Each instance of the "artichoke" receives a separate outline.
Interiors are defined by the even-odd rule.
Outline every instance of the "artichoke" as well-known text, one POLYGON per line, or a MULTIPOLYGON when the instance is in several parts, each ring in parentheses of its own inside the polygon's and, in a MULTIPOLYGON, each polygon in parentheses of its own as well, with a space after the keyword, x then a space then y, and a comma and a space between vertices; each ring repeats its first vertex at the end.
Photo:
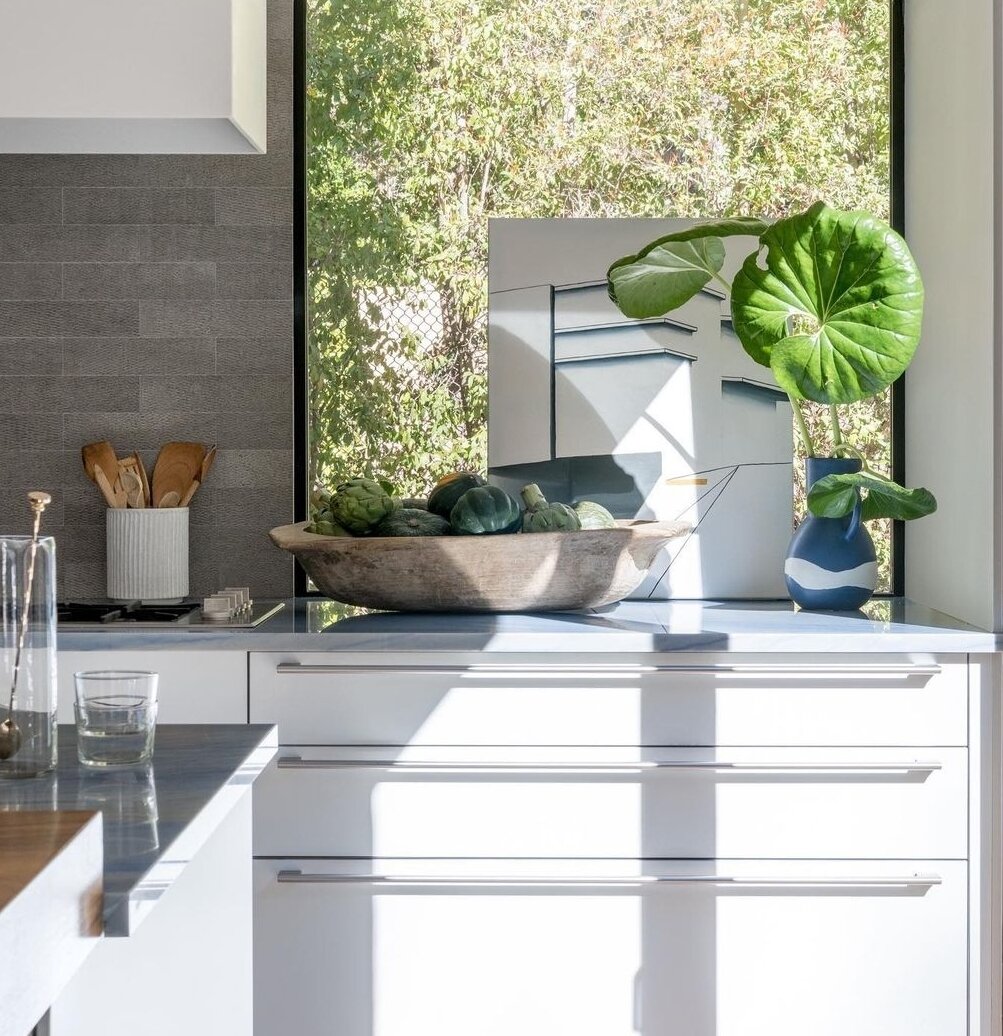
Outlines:
POLYGON ((575 504, 574 509, 580 520, 582 529, 597 529, 616 528, 616 523, 614 517, 605 507, 592 501, 585 500, 575 504))
POLYGON ((380 483, 367 478, 356 478, 339 485, 331 497, 329 508, 334 522, 356 535, 366 534, 371 528, 397 509, 400 505, 380 483))
POLYGON ((529 484, 520 491, 526 508, 523 518, 523 531, 529 533, 577 531, 583 526, 577 513, 566 504, 547 501, 537 484, 529 484))

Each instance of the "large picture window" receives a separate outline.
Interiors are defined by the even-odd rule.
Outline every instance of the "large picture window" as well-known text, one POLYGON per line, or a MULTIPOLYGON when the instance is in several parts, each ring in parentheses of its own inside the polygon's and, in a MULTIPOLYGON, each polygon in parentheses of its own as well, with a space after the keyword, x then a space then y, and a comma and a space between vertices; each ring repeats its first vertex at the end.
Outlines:
MULTIPOLYGON (((417 494, 445 470, 486 467, 486 388, 487 222, 490 217, 784 215, 822 199, 843 208, 862 208, 887 218, 890 210, 890 30, 888 0, 442 0, 306 0, 307 397, 309 480, 326 485, 360 472, 391 480, 404 495, 417 494)), ((854 438, 874 467, 889 469, 891 435, 889 397, 856 405, 854 438)), ((891 530, 874 529, 883 576, 879 589, 890 589, 891 530)), ((805 417, 821 434, 827 416, 806 407, 805 417)))

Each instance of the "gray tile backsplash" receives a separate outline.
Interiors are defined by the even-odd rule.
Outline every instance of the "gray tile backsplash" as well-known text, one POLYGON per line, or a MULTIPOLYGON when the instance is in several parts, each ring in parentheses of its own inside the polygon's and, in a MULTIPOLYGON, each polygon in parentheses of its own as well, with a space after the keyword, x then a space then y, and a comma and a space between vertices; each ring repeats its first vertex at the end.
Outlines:
POLYGON ((122 454, 138 449, 151 468, 160 444, 172 438, 219 443, 218 463, 191 508, 193 594, 235 584, 249 585, 257 596, 282 596, 292 592, 292 563, 267 540, 267 529, 293 518, 292 334, 292 0, 269 0, 268 155, 258 156, 0 155, 0 501, 0 530, 24 532, 29 525, 24 492, 45 487, 55 496, 45 522, 59 549, 61 596, 104 595, 104 506, 80 468, 79 448, 85 442, 108 437, 122 454))

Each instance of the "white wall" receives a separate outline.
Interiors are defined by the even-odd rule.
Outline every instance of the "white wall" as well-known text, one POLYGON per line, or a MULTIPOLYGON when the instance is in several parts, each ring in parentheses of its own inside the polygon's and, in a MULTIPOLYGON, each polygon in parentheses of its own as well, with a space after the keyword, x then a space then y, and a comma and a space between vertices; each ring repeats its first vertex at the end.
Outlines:
POLYGON ((906 234, 923 276, 927 296, 922 342, 906 377, 906 477, 909 485, 925 485, 938 497, 938 513, 906 526, 906 592, 909 597, 985 628, 1000 629, 999 526, 1003 511, 998 505, 997 356, 994 247, 997 221, 994 198, 994 11, 1000 0, 906 0, 906 234))

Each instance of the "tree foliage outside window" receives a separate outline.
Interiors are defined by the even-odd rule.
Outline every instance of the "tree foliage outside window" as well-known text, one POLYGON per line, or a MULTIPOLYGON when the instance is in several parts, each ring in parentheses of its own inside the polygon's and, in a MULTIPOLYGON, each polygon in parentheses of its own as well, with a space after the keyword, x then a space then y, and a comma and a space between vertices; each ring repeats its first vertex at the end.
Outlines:
MULTIPOLYGON (((418 494, 446 470, 486 467, 486 390, 487 222, 489 217, 783 216, 822 199, 837 207, 866 209, 887 219, 889 199, 888 0, 380 0, 308 0, 309 465, 311 481, 330 484, 360 472, 393 482, 402 494, 418 494)), ((889 403, 885 397, 856 406, 854 437, 873 466, 888 469, 890 436, 889 403)), ((890 530, 878 528, 875 537, 887 587, 890 530)), ((825 443, 826 414, 808 413, 813 434, 825 443)))

